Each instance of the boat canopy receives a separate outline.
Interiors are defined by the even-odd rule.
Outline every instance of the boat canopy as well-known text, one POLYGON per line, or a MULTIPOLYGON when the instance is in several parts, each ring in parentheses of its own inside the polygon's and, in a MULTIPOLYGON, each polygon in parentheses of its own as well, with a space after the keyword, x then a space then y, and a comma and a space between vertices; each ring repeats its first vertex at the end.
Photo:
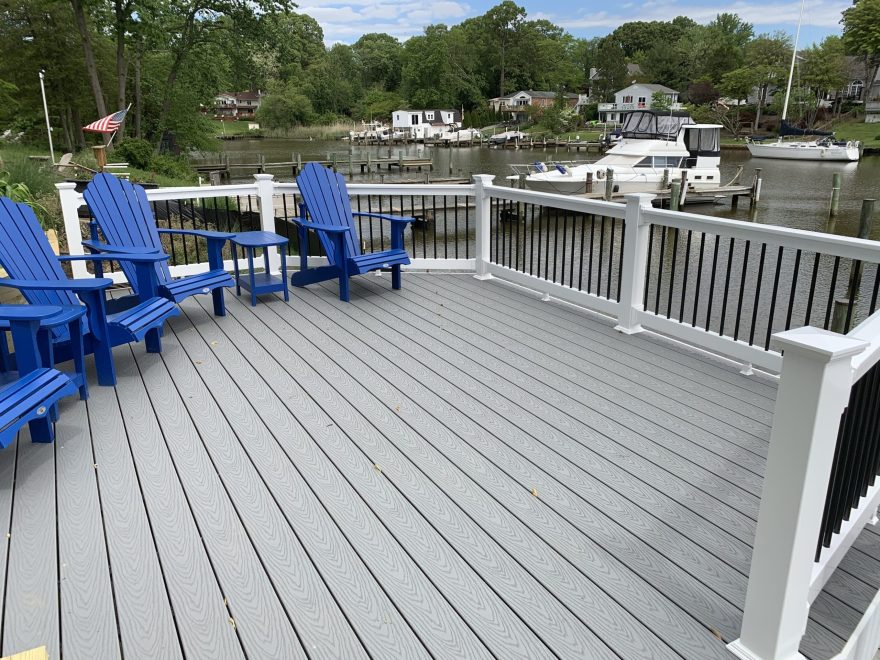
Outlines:
POLYGON ((701 156, 706 156, 715 157, 720 156, 720 127, 714 126, 699 125, 685 128, 685 133, 684 137, 685 145, 692 157, 701 156))
POLYGON ((626 115, 621 135, 625 138, 648 139, 676 139, 682 126, 695 123, 687 112, 665 112, 654 110, 635 110, 626 115))

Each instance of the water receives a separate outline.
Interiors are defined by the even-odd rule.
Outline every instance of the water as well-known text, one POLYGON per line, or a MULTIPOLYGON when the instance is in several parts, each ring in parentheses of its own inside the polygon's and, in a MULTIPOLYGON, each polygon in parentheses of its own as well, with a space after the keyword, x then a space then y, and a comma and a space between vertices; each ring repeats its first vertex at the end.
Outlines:
MULTIPOLYGON (((740 165, 744 168, 740 182, 751 183, 756 166, 763 169, 763 186, 761 199, 753 222, 854 236, 857 232, 861 199, 880 197, 880 156, 865 157, 858 163, 793 162, 751 158, 746 150, 724 150, 722 157, 722 181, 726 183, 734 176, 740 165), (832 223, 828 218, 832 176, 835 171, 842 174, 840 213, 832 223)), ((449 148, 426 147, 420 144, 391 147, 395 156, 402 151, 405 156, 431 157, 434 162, 433 176, 448 176, 451 162, 454 177, 480 173, 497 175, 496 182, 506 184, 503 178, 511 173, 510 165, 549 160, 577 160, 596 159, 596 154, 568 152, 564 149, 504 150, 481 147, 449 148)), ((294 153, 300 153, 304 162, 310 159, 327 159, 329 154, 336 154, 341 163, 347 162, 349 151, 356 158, 366 156, 369 151, 374 157, 388 157, 388 147, 350 145, 345 141, 273 139, 226 141, 222 150, 235 160, 254 160, 261 153, 268 162, 289 161, 294 153)), ((732 212, 728 203, 717 205, 700 205, 689 208, 697 213, 749 221, 748 204, 744 202, 736 212, 732 212)), ((880 240, 880 222, 872 231, 871 238, 880 240)), ((291 180, 290 176, 275 174, 281 180, 291 180)), ((409 178, 420 178, 416 172, 411 172, 409 178)))

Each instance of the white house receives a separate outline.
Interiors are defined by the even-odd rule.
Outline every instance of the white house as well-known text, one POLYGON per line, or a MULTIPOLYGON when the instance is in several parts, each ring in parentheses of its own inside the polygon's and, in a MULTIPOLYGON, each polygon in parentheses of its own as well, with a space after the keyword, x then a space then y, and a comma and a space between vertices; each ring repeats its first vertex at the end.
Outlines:
POLYGON ((639 109, 650 109, 652 105, 652 97, 657 92, 662 93, 670 103, 673 110, 680 110, 683 106, 678 101, 679 92, 660 84, 635 83, 615 93, 615 103, 599 103, 598 110, 601 121, 614 122, 622 122, 627 112, 639 109))
POLYGON ((458 111, 446 109, 432 110, 412 110, 402 109, 392 112, 392 130, 398 130, 408 134, 409 139, 420 140, 433 137, 443 132, 450 124, 461 128, 461 117, 458 111))

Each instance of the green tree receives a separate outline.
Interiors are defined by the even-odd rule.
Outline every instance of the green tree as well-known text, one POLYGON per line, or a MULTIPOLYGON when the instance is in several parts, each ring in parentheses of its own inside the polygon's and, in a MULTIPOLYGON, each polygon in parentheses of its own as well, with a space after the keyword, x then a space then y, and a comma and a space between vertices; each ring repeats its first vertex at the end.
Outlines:
POLYGON ((402 46, 398 40, 390 35, 383 33, 370 33, 362 36, 352 46, 353 51, 359 62, 359 66, 362 73, 362 81, 365 88, 376 86, 383 90, 393 90, 399 88, 401 77, 401 66, 402 46))
POLYGON ((307 123, 313 118, 313 108, 310 99, 300 91, 295 84, 278 82, 270 86, 269 93, 262 101, 256 116, 261 125, 271 129, 283 129, 307 123))
POLYGON ((865 100, 865 95, 870 88, 871 81, 875 81, 880 63, 880 0, 858 0, 853 6, 844 10, 841 22, 843 26, 843 43, 848 53, 860 57, 864 62, 866 73, 866 84, 862 92, 862 100, 865 100))
POLYGON ((608 101, 613 100, 613 94, 627 83, 627 65, 623 48, 619 42, 609 35, 599 41, 596 51, 596 76, 593 82, 593 96, 600 101, 608 101))
POLYGON ((800 80, 811 92, 816 101, 806 118, 809 126, 813 124, 818 108, 819 99, 832 95, 838 98, 840 90, 846 86, 848 80, 844 47, 842 39, 837 36, 833 35, 826 38, 821 44, 813 46, 803 51, 802 60, 800 67, 800 80))
POLYGON ((652 93, 651 108, 660 111, 669 111, 671 108, 671 99, 663 92, 658 90, 652 93))
POLYGON ((498 95, 503 95, 509 90, 506 81, 508 51, 517 40, 519 31, 527 12, 511 0, 505 0, 489 10, 483 17, 487 30, 486 36, 497 52, 497 68, 499 75, 498 95))

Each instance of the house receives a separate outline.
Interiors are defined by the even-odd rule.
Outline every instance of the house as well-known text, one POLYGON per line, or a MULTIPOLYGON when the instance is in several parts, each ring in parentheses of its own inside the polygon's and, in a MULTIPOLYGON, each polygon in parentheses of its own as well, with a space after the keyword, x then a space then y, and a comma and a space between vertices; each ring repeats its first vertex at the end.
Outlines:
MULTIPOLYGON (((627 79, 631 81, 634 85, 639 79, 644 79, 645 75, 641 69, 640 65, 636 63, 629 63, 626 65, 627 69, 627 79)), ((587 92, 587 96, 592 99, 595 91, 596 83, 601 78, 600 71, 595 67, 591 67, 590 70, 587 92)))
POLYGON ((401 131, 408 135, 409 139, 418 140, 429 139, 443 132, 450 124, 461 128, 461 116, 458 111, 449 109, 417 110, 402 109, 392 112, 392 130, 401 131))
POLYGON ((600 120, 607 122, 622 122, 626 114, 630 111, 640 109, 651 109, 653 95, 658 92, 664 95, 671 104, 670 109, 679 111, 683 106, 678 101, 679 92, 660 84, 635 83, 615 93, 615 103, 600 103, 598 107, 600 120))
MULTIPOLYGON (((528 108, 549 108, 555 104, 558 92, 529 90, 522 90, 512 95, 493 98, 489 102, 494 112, 508 114, 511 121, 520 122, 527 120, 529 112, 528 108)), ((564 93, 566 107, 578 112, 581 106, 587 102, 587 95, 570 93, 564 93)))
POLYGON ((232 93, 228 92, 221 92, 215 97, 213 111, 215 119, 226 120, 253 119, 265 94, 258 90, 232 93))

